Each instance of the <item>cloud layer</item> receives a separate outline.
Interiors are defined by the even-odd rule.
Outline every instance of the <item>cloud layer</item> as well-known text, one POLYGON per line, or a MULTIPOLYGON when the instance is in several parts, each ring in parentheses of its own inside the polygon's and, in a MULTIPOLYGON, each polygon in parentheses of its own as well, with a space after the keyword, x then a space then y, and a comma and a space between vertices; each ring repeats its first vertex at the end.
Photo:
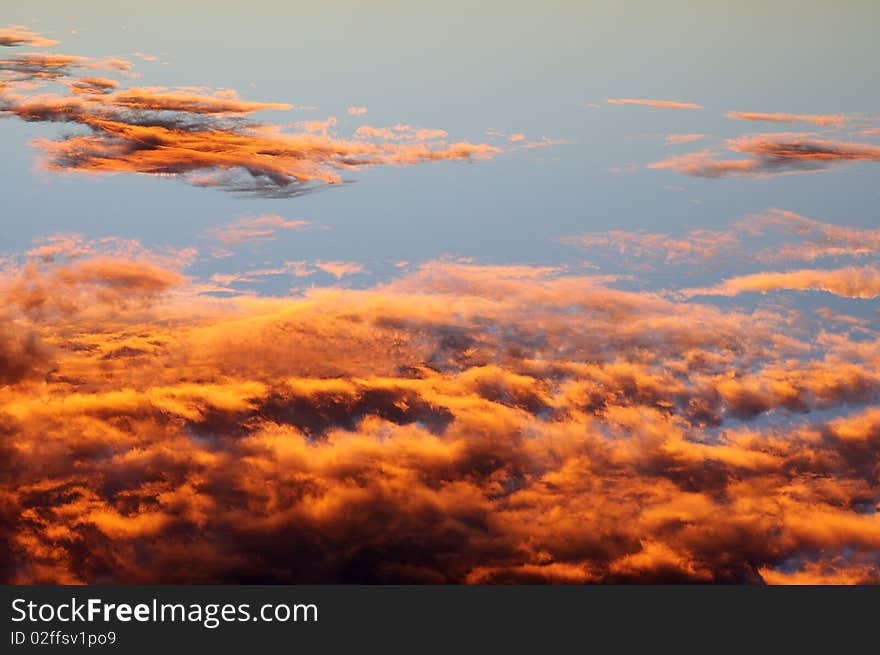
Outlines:
POLYGON ((186 258, 141 254, 137 266, 108 252, 64 257, 97 246, 75 241, 9 268, 0 288, 5 312, 0 323, 0 449, 8 465, 0 471, 2 574, 6 582, 553 582, 880 582, 877 457, 880 447, 880 334, 827 325, 818 336, 813 321, 770 305, 733 312, 688 298, 614 289, 612 277, 571 275, 558 268, 432 262, 396 279, 361 290, 325 287, 287 298, 207 297, 179 271, 186 258))

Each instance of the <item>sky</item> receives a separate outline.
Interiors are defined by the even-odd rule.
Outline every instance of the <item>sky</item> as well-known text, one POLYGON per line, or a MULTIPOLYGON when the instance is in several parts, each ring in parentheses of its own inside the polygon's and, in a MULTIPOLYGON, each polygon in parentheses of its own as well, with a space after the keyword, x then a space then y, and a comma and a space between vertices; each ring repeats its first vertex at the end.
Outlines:
POLYGON ((875 85, 877 4, 638 2, 457 3, 107 2, 18 2, 0 14, 0 297, 0 517, 0 579, 7 582, 562 583, 855 583, 880 581, 880 497, 879 187, 880 89, 875 85))

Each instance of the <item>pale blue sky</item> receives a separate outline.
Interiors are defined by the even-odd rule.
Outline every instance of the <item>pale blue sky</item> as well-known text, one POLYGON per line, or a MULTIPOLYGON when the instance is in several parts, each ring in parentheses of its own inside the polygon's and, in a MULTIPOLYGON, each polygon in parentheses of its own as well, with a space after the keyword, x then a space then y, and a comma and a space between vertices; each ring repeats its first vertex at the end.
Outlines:
POLYGON ((700 142, 666 147, 662 137, 669 133, 705 133, 711 143, 743 133, 807 128, 724 119, 725 110, 880 115, 880 87, 875 84, 877 3, 713 3, 679 2, 403 3, 161 2, 38 2, 4 6, 1 23, 24 24, 63 42, 51 51, 99 57, 144 52, 168 63, 135 60, 139 85, 200 85, 236 88, 244 98, 316 106, 312 111, 267 112, 258 116, 276 122, 337 116, 342 134, 362 123, 388 126, 400 122, 447 130, 453 139, 486 140, 486 129, 564 140, 565 144, 508 153, 471 164, 454 161, 400 168, 373 168, 348 175, 356 183, 289 200, 244 199, 170 180, 137 175, 91 176, 35 172, 36 151, 27 143, 35 137, 78 131, 76 127, 25 123, 12 119, 1 121, 3 216, 0 235, 3 252, 20 252, 36 236, 60 232, 136 237, 148 245, 199 245, 204 229, 243 217, 271 213, 331 228, 279 234, 276 241, 239 249, 234 257, 196 264, 193 271, 238 270, 270 261, 323 258, 360 261, 378 273, 384 260, 422 261, 446 254, 491 262, 557 263, 581 260, 584 254, 557 242, 562 236, 600 230, 641 228, 676 233, 695 227, 720 227, 747 214, 777 206, 829 222, 862 226, 876 224, 876 164, 848 164, 824 173, 756 179, 700 179, 643 167, 650 162, 703 147, 700 142), (701 111, 605 105, 613 97, 680 99, 705 105, 701 111), (367 116, 350 118, 344 110, 351 105, 367 106, 367 116))

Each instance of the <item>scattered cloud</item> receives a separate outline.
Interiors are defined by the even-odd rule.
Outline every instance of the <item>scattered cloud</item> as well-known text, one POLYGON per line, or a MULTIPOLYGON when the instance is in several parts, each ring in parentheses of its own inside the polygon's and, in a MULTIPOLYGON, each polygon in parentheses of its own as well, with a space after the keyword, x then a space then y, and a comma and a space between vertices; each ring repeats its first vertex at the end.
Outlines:
POLYGON ((350 106, 347 110, 348 115, 357 116, 365 115, 367 112, 367 108, 362 106, 350 106))
POLYGON ((787 210, 771 209, 761 213, 751 215, 723 229, 695 229, 680 235, 633 230, 617 230, 587 233, 562 238, 562 244, 594 250, 610 250, 615 256, 624 255, 626 266, 644 264, 704 264, 710 260, 716 264, 726 261, 764 264, 788 261, 813 261, 823 259, 861 259, 867 257, 880 257, 880 229, 839 225, 815 220, 787 210))

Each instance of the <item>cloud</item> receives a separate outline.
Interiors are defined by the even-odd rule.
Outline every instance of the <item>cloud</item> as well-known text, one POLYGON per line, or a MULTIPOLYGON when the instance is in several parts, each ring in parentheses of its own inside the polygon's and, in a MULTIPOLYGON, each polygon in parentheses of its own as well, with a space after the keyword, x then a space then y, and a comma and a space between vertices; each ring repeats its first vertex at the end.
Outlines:
POLYGON ((51 368, 51 349, 41 340, 36 332, 21 328, 9 317, 5 315, 0 315, 0 385, 10 385, 30 378, 37 379, 51 368))
POLYGON ((101 77, 80 77, 68 82, 69 88, 72 93, 106 93, 118 87, 120 82, 109 78, 101 77))
POLYGON ((363 289, 311 288, 289 298, 207 297, 173 267, 87 256, 72 238, 72 261, 31 257, 0 284, 5 317, 0 326, 0 446, 6 466, 0 479, 4 513, 0 536, 9 553, 0 572, 6 582, 421 582, 446 583, 489 582, 878 582, 877 461, 880 444, 880 340, 874 329, 855 339, 845 330, 820 336, 770 304, 748 312, 653 293, 614 289, 612 276, 573 275, 558 267, 480 265, 453 261, 427 262, 398 278, 363 289))
POLYGON ((364 270, 362 265, 356 262, 332 261, 316 261, 314 264, 317 269, 330 274, 339 279, 343 277, 360 273, 364 270))
POLYGON ((367 108, 362 106, 351 106, 347 108, 347 114, 354 116, 359 116, 363 115, 367 113, 367 108))
POLYGON ((263 215, 258 217, 238 219, 231 224, 214 227, 206 231, 205 236, 227 245, 276 240, 278 230, 286 230, 299 231, 307 228, 312 224, 305 220, 289 220, 277 215, 263 215))
POLYGON ((674 145, 688 143, 699 140, 704 138, 705 134, 689 133, 681 133, 675 134, 667 134, 664 141, 666 145, 674 145))
POLYGON ((857 258, 880 255, 880 229, 846 226, 818 221, 787 210, 773 209, 767 212, 751 216, 737 223, 734 228, 744 234, 756 237, 764 237, 774 228, 781 228, 790 238, 784 243, 760 250, 754 255, 759 261, 800 260, 811 261, 822 258, 835 257, 857 258), (791 237, 798 237, 801 241, 791 241, 791 237))
POLYGON ((610 248, 623 255, 638 259, 658 257, 672 263, 702 261, 727 253, 738 244, 738 240, 732 232, 702 229, 693 231, 682 238, 675 238, 669 234, 618 230, 585 234, 571 237, 565 237, 561 240, 562 244, 589 248, 610 248))
POLYGON ((365 272, 363 265, 357 262, 313 260, 295 260, 293 261, 285 261, 282 265, 266 268, 251 269, 237 273, 219 273, 212 276, 211 280, 221 286, 217 290, 234 291, 230 285, 255 282, 265 277, 284 276, 292 276, 298 278, 309 277, 321 272, 328 273, 338 280, 344 277, 365 272))
POLYGON ((727 140, 724 147, 728 150, 748 154, 748 158, 735 160, 719 159, 717 151, 709 149, 673 157, 648 165, 654 169, 670 169, 693 177, 716 178, 735 176, 758 177, 790 173, 808 172, 825 170, 836 164, 851 161, 880 161, 880 146, 813 138, 807 136, 783 134, 763 134, 746 136, 727 140))
POLYGON ((355 136, 367 139, 371 139, 375 138, 387 141, 405 141, 414 142, 431 141, 445 138, 447 134, 446 130, 414 127, 408 124, 397 124, 390 127, 375 127, 368 125, 364 125, 357 128, 355 132, 355 136))
POLYGON ((363 167, 377 165, 406 165, 446 159, 470 160, 490 157, 500 151, 488 145, 459 142, 432 148, 416 144, 406 144, 394 147, 357 140, 344 140, 308 134, 286 134, 274 128, 189 129, 183 125, 138 125, 116 120, 87 116, 78 121, 91 128, 92 134, 59 140, 37 139, 33 142, 47 156, 44 165, 48 170, 99 173, 135 172, 156 175, 178 176, 197 186, 218 187, 232 192, 269 197, 290 197, 310 191, 320 184, 338 184, 344 181, 338 171, 353 171, 363 167))
POLYGON ((807 114, 777 113, 747 112, 730 111, 725 114, 726 117, 735 119, 751 121, 761 121, 775 123, 785 123, 804 122, 823 127, 840 127, 851 120, 851 117, 841 114, 815 115, 807 114))
POLYGON ((57 45, 58 41, 48 39, 24 26, 18 25, 11 25, 5 28, 0 28, 0 46, 4 46, 8 47, 24 45, 39 47, 47 47, 57 45))
POLYGON ((805 290, 825 291, 836 295, 853 298, 871 299, 880 296, 880 269, 872 267, 848 267, 843 269, 827 270, 806 269, 783 272, 762 272, 731 278, 716 286, 685 290, 684 295, 718 295, 731 296, 746 292, 757 292, 764 293, 777 290, 805 290))
POLYGON ((597 251, 610 250, 619 255, 624 255, 626 266, 641 264, 700 264, 712 260, 717 264, 725 260, 741 264, 750 262, 771 263, 783 261, 813 261, 821 259, 858 259, 880 256, 880 229, 838 225, 809 218, 788 210, 771 209, 735 222, 728 228, 711 230, 699 228, 680 235, 639 231, 616 230, 581 234, 560 239, 563 244, 597 251))
POLYGON ((695 103, 672 100, 631 99, 618 98, 620 99, 606 99, 607 104, 626 105, 640 105, 653 107, 666 108, 691 109, 703 109, 703 106, 695 103))
POLYGON ((292 110, 293 105, 282 103, 247 102, 240 99, 234 90, 219 90, 211 96, 200 94, 169 90, 162 87, 155 88, 130 88, 114 94, 105 101, 109 104, 129 109, 145 111, 160 111, 179 112, 191 114, 246 114, 270 109, 279 110, 292 110))
POLYGON ((137 261, 107 257, 94 257, 54 266, 49 274, 41 274, 36 263, 28 263, 5 281, 2 289, 6 302, 30 314, 74 314, 93 303, 109 307, 123 308, 153 299, 167 289, 183 282, 185 278, 177 272, 144 260, 137 261))
POLYGON ((177 177, 195 186, 219 188, 234 193, 264 197, 290 197, 344 181, 343 174, 376 165, 402 166, 441 160, 474 160, 492 157, 502 150, 487 144, 448 140, 444 130, 399 124, 386 128, 360 127, 351 138, 338 137, 332 130, 337 120, 295 122, 300 131, 291 133, 277 126, 253 121, 249 115, 262 110, 292 110, 292 104, 245 101, 229 88, 212 92, 195 88, 140 87, 120 88, 116 79, 82 76, 82 70, 103 70, 124 74, 132 68, 131 63, 117 58, 101 59, 43 53, 28 53, 0 60, 0 114, 13 115, 30 122, 56 122, 80 125, 86 133, 36 139, 32 142, 43 154, 42 166, 45 170, 96 174, 129 173, 177 177), (44 84, 63 82, 70 92, 68 96, 43 91, 44 84))

